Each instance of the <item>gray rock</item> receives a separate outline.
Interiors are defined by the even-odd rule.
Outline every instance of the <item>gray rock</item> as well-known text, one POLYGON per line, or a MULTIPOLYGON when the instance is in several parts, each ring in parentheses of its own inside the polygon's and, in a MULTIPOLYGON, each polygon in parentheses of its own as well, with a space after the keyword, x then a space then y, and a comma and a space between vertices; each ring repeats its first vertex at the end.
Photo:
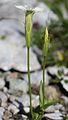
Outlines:
POLYGON ((65 75, 63 79, 61 82, 62 85, 64 89, 68 92, 68 76, 66 77, 65 75))
POLYGON ((23 20, 23 12, 22 11, 18 11, 15 7, 15 5, 25 5, 26 4, 30 6, 33 6, 37 3, 36 0, 30 0, 28 3, 27 0, 22 0, 24 1, 20 0, 21 1, 17 0, 12 1, 10 0, 1 0, 0 3, 0 18, 8 18, 20 20, 20 17, 22 22, 23 20))
MULTIPOLYGON (((41 85, 40 84, 41 79, 42 81, 42 70, 40 71, 38 71, 31 73, 30 78, 31 76, 31 84, 41 85)), ((47 70, 45 70, 45 84, 48 85, 50 78, 47 73, 47 70)), ((26 74, 21 76, 25 79, 25 81, 29 82, 28 81, 28 75, 26 74)))
POLYGON ((2 0, 4 1, 1 0, 0 3, 1 7, 0 5, 0 18, 8 18, 15 19, 21 22, 21 23, 24 22, 24 16, 23 18, 24 13, 20 10, 17 10, 15 7, 15 5, 27 5, 31 7, 37 6, 43 8, 44 9, 44 13, 39 13, 35 14, 33 21, 36 22, 37 22, 41 25, 46 25, 47 22, 49 24, 51 20, 56 20, 59 18, 48 8, 47 4, 46 6, 43 2, 40 3, 35 0, 30 0, 28 3, 27 0, 22 0, 24 1, 20 0, 21 1, 16 0, 12 1, 8 0, 2 0))
POLYGON ((24 107, 28 107, 30 105, 30 101, 29 96, 30 95, 24 94, 22 96, 17 98, 17 100, 21 102, 22 103, 24 107))
POLYGON ((14 101, 12 102, 14 106, 15 105, 18 109, 19 107, 19 106, 18 102, 14 101))
POLYGON ((24 107, 24 111, 27 113, 31 112, 30 111, 30 108, 28 107, 24 107))
POLYGON ((53 113, 47 113, 44 115, 45 117, 50 119, 53 120, 63 120, 62 114, 58 111, 57 111, 53 113))
POLYGON ((64 67, 64 75, 67 75, 68 73, 68 68, 64 67))
MULTIPOLYGON (((0 42, 0 53, 1 51, 0 56, 0 68, 6 71, 12 68, 13 68, 22 72, 27 72, 27 63, 26 48, 23 48, 25 44, 25 37, 20 35, 18 27, 16 27, 17 22, 16 24, 11 20, 6 21, 2 20, 4 21, 0 22, 0 29, 1 27, 0 31, 2 36, 5 36, 4 40, 1 39, 0 42)), ((33 52, 31 48, 30 51, 30 70, 33 71, 40 68, 40 66, 37 60, 36 56, 33 52)))
POLYGON ((5 111, 3 115, 3 119, 6 120, 14 120, 9 118, 12 118, 12 113, 10 111, 6 110, 5 111))
POLYGON ((0 107, 0 118, 3 116, 5 109, 2 107, 0 107))
POLYGON ((8 89, 9 88, 5 87, 4 86, 3 91, 6 95, 8 93, 8 89))
POLYGON ((27 116, 22 114, 22 118, 25 120, 27 119, 27 116))
POLYGON ((26 81, 19 79, 14 80, 16 79, 11 79, 9 80, 10 86, 10 90, 12 94, 16 91, 20 91, 24 93, 27 93, 28 89, 28 85, 26 81))
POLYGON ((63 66, 64 75, 63 76, 63 81, 62 79, 61 83, 64 89, 68 92, 68 68, 64 67, 63 66))
POLYGON ((68 97, 62 95, 61 97, 64 101, 64 103, 67 107, 68 105, 68 97))
POLYGON ((39 95, 35 96, 34 97, 32 100, 32 105, 35 109, 39 104, 39 95))
POLYGON ((1 120, 2 120, 1 116, 0 119, 1 120))
POLYGON ((55 100, 59 100, 61 95, 59 88, 55 85, 56 86, 52 85, 49 85, 45 87, 45 95, 47 99, 52 101, 55 100))
POLYGON ((65 109, 63 105, 58 103, 56 105, 52 105, 50 106, 46 109, 45 110, 46 114, 44 116, 47 118, 54 120, 63 120, 63 116, 65 115, 64 111, 65 113, 65 109))
MULTIPOLYGON (((0 29, 1 27, 0 31, 0 35, 4 35, 5 37, 10 36, 12 39, 15 34, 16 34, 16 37, 18 37, 19 40, 17 41, 20 42, 20 39, 24 41, 23 42, 22 44, 25 45, 25 40, 22 39, 25 39, 23 37, 24 33, 25 33, 24 25, 20 24, 17 20, 11 19, 4 19, 0 21, 0 29), (22 36, 18 35, 21 34, 22 36), (19 33, 18 34, 18 32, 19 32, 19 33)), ((15 42, 16 39, 14 41, 15 42)), ((12 41, 13 41, 13 40, 12 40, 12 41)))
POLYGON ((6 104, 7 100, 7 97, 4 93, 0 91, 0 98, 2 102, 1 106, 5 107, 7 103, 6 104))
POLYGON ((19 110, 15 105, 11 104, 8 106, 8 110, 12 112, 13 114, 17 114, 19 111, 19 110))
MULTIPOLYGON (((20 52, 18 53, 18 57, 16 56, 16 59, 15 59, 15 66, 14 67, 16 69, 20 71, 27 72, 27 49, 26 48, 21 49, 20 52), (18 59, 17 59, 18 58, 18 59)), ((30 71, 34 71, 40 69, 40 65, 35 54, 33 53, 32 49, 30 49, 30 71)))
POLYGON ((4 78, 0 78, 0 90, 4 88, 5 84, 4 78))
POLYGON ((59 69, 58 66, 54 65, 56 66, 51 66, 47 68, 47 70, 50 74, 55 75, 57 75, 58 69, 59 69))
POLYGON ((53 105, 49 106, 46 110, 45 108, 45 112, 50 113, 52 113, 56 111, 57 110, 61 111, 65 111, 65 109, 63 105, 58 103, 55 105, 53 105))

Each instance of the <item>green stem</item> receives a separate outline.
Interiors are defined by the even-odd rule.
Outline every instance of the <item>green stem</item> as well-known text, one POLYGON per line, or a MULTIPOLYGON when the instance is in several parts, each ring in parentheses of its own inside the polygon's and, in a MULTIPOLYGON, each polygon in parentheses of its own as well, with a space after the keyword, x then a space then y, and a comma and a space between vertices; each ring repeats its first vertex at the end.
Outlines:
POLYGON ((32 97, 31 92, 31 88, 30 75, 30 50, 28 46, 27 51, 27 59, 28 71, 28 76, 29 86, 29 90, 30 102, 30 111, 32 115, 32 97))
POLYGON ((43 56, 43 107, 44 105, 45 93, 45 56, 43 56))

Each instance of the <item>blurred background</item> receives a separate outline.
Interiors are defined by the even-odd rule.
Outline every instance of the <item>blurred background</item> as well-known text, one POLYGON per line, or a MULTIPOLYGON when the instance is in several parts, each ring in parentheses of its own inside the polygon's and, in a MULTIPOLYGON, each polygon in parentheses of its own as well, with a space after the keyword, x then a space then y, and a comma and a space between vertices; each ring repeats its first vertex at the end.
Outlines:
MULTIPOLYGON (((49 59, 48 63, 49 62, 48 64, 55 64, 55 63, 59 65, 64 65, 68 67, 68 1, 66 0, 42 0, 42 1, 40 0, 40 2, 44 2, 44 4, 51 10, 47 12, 47 8, 45 11, 45 14, 47 14, 46 16, 46 20, 49 31, 50 43, 49 55, 49 59), (55 16, 54 17, 52 13, 51 15, 51 12, 55 13, 53 14, 56 15, 56 19, 53 19, 55 16), (58 17, 58 21, 57 19, 58 17)), ((44 27, 41 26, 41 29, 38 29, 38 31, 34 31, 34 43, 37 44, 40 49, 42 49, 43 42, 42 37, 40 33, 42 33, 44 28, 44 27)), ((44 18, 43 16, 42 19, 44 18)))

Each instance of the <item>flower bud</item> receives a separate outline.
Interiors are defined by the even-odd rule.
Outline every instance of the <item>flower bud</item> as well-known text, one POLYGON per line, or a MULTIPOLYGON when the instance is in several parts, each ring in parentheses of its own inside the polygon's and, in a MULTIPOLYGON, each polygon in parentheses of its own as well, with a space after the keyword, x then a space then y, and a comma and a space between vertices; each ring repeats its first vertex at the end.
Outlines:
POLYGON ((26 11, 25 18, 25 28, 26 40, 26 45, 29 49, 30 45, 30 42, 32 29, 32 21, 33 11, 26 11))
POLYGON ((49 44, 48 31, 47 27, 44 32, 44 42, 43 51, 43 55, 46 56, 47 56, 48 52, 49 44))

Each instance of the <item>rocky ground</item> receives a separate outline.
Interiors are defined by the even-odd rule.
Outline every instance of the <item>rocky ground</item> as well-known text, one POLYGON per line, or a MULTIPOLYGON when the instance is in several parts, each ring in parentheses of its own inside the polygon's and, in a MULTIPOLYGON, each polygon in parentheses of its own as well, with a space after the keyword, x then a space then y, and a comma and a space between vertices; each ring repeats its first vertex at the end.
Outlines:
MULTIPOLYGON (((16 3, 17 4, 21 4, 23 5, 27 3, 28 4, 31 6, 36 6, 36 5, 44 8, 46 12, 42 13, 35 14, 33 21, 34 23, 37 22, 41 25, 46 25, 48 19, 48 25, 52 19, 56 20, 58 19, 56 15, 51 11, 50 10, 47 6, 42 3, 38 3, 38 2, 34 0, 30 0, 30 2, 28 2, 25 0, 21 1, 23 0, 17 1, 19 0, 10 1, 12 0, 0 0, 0 120, 26 120, 27 116, 31 115, 30 114, 29 105, 28 83, 27 70, 27 62, 25 37, 24 22, 24 13, 23 13, 15 8, 16 3), (43 16, 43 20, 42 18, 43 16)), ((66 80, 68 80, 68 69, 63 66, 62 68, 58 68, 57 66, 50 66, 52 67, 47 67, 45 73, 46 81, 45 93, 46 97, 50 100, 56 99, 59 100, 59 99, 63 102, 59 102, 54 105, 49 106, 45 111, 43 118, 45 120, 63 120, 68 113, 68 83, 65 83, 66 80), (61 80, 59 83, 55 84, 55 82, 53 82, 57 76, 61 80), (58 71, 62 71, 63 70, 64 72, 62 78, 58 75, 58 71)), ((41 66, 37 58, 38 54, 37 53, 41 54, 38 48, 36 47, 31 47, 30 50, 30 68, 31 74, 32 94, 32 102, 33 108, 36 108, 39 104, 39 88, 40 80, 42 80, 42 71, 41 66)))

